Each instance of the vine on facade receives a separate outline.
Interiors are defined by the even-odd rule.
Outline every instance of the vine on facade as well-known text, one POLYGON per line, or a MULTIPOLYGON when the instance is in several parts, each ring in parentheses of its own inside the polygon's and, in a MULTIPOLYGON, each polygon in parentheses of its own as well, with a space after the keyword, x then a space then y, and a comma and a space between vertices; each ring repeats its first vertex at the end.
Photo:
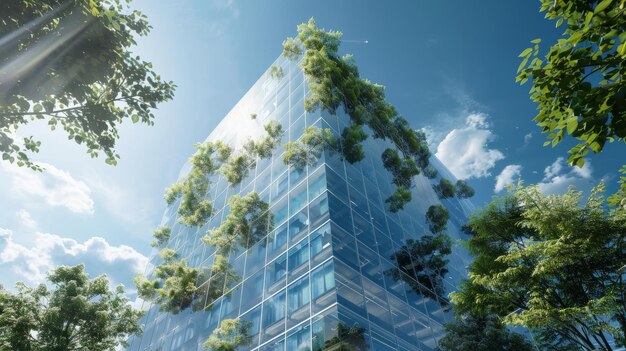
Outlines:
POLYGON ((177 313, 186 308, 191 304, 196 287, 196 281, 198 277, 198 269, 189 267, 185 259, 177 260, 178 256, 174 250, 170 249, 163 249, 160 254, 164 262, 155 268, 154 273, 157 279, 149 280, 140 273, 135 279, 135 285, 137 286, 138 296, 145 300, 153 301, 159 305, 161 310, 173 313, 177 313))
POLYGON ((151 246, 154 247, 159 247, 166 243, 169 239, 171 235, 171 231, 169 227, 165 226, 159 226, 155 231, 152 236, 156 239, 155 240, 151 242, 151 246))
POLYGON ((321 128, 314 126, 305 127, 302 137, 298 140, 286 143, 284 146, 283 162, 294 169, 300 171, 304 170, 308 166, 312 166, 316 164, 326 146, 335 146, 337 141, 332 134, 331 130, 327 128, 321 128))
POLYGON ((249 170, 256 165, 256 157, 263 158, 269 158, 280 141, 283 133, 282 127, 278 121, 271 121, 264 125, 267 135, 259 140, 247 140, 241 151, 236 151, 230 146, 219 141, 215 142, 208 141, 201 144, 196 144, 197 151, 190 159, 192 168, 186 178, 166 189, 165 200, 171 206, 177 199, 181 199, 178 209, 181 222, 189 226, 203 226, 213 213, 211 200, 207 198, 209 187, 208 177, 218 172, 224 175, 231 186, 236 186, 249 174, 249 170))
POLYGON ((273 79, 277 80, 281 80, 285 75, 283 70, 282 67, 278 66, 272 66, 269 71, 269 76, 273 79))
POLYGON ((413 186, 413 177, 429 166, 430 153, 424 132, 413 130, 404 118, 400 117, 394 107, 385 101, 384 87, 361 78, 352 55, 339 56, 338 51, 342 34, 335 31, 326 31, 317 27, 311 18, 308 23, 299 25, 297 39, 289 38, 283 42, 283 56, 294 61, 305 55, 300 64, 305 74, 310 92, 305 101, 305 109, 310 112, 319 109, 324 109, 334 114, 341 105, 351 119, 351 124, 343 130, 341 141, 344 158, 351 163, 358 162, 365 157, 362 144, 369 136, 364 127, 368 127, 374 138, 384 139, 392 142, 396 150, 388 149, 383 156, 386 168, 393 174, 396 187, 395 193, 385 200, 391 212, 397 212, 413 198, 409 189, 413 186))

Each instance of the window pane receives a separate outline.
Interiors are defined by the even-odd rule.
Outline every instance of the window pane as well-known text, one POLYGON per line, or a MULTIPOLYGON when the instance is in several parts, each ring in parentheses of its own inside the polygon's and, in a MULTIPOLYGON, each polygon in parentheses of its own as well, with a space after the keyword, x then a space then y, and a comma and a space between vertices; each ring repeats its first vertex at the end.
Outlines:
POLYGON ((297 277, 303 273, 308 269, 309 251, 308 240, 305 239, 297 245, 293 247, 289 250, 288 259, 288 263, 289 279, 291 280, 297 277))
POLYGON ((263 321, 262 325, 263 331, 263 341, 270 339, 284 331, 285 327, 284 325, 285 311, 285 290, 270 299, 266 300, 263 305, 263 321))
POLYGON ((286 261, 287 255, 283 254, 275 260, 267 265, 266 270, 266 276, 265 291, 267 295, 269 295, 285 286, 285 282, 287 263, 286 261))
POLYGON ((309 281, 309 277, 305 276, 288 287, 287 295, 288 297, 288 313, 287 328, 297 324, 309 317, 309 304, 310 300, 309 281))

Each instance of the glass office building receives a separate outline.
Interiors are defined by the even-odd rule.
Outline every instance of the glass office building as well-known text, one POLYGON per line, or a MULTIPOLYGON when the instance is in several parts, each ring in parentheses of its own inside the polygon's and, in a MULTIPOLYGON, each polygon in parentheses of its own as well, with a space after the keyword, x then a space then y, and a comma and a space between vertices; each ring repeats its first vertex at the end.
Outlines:
MULTIPOLYGON (((271 158, 257 160, 255 167, 237 187, 230 187, 222 175, 211 176, 210 196, 214 206, 213 216, 203 228, 189 227, 177 222, 177 204, 173 204, 165 213, 162 223, 173 230, 166 246, 174 249, 193 267, 210 267, 216 251, 199 240, 210 228, 216 228, 229 213, 227 200, 231 195, 256 192, 269 204, 273 217, 272 229, 267 236, 249 248, 239 250, 228 259, 241 279, 227 288, 228 292, 209 306, 202 303, 206 296, 197 292, 192 306, 175 314, 160 311, 158 306, 145 301, 144 334, 130 340, 130 350, 202 350, 204 342, 223 319, 238 318, 251 322, 252 345, 241 349, 263 351, 300 350, 433 350, 443 333, 443 324, 451 320, 447 295, 465 275, 470 256, 460 247, 460 226, 464 224, 471 203, 454 198, 440 200, 432 187, 442 177, 454 178, 434 156, 431 163, 440 173, 434 180, 418 175, 412 190, 413 200, 396 214, 386 210, 385 199, 395 190, 391 174, 383 167, 380 155, 390 144, 370 137, 364 143, 365 159, 355 164, 346 163, 337 150, 326 149, 316 164, 299 171, 289 169, 282 161, 282 146, 277 147, 271 158), (450 213, 447 232, 452 239, 453 247, 445 272, 418 272, 413 270, 427 269, 410 245, 431 232, 424 216, 429 207, 441 203, 450 213), (428 278, 441 275, 440 281, 428 283, 428 278)), ((328 128, 339 136, 350 118, 341 111, 334 115, 324 111, 306 112, 303 104, 308 91, 304 75, 297 64, 281 57, 273 65, 282 68, 282 78, 267 72, 260 78, 210 135, 207 140, 225 142, 237 148, 247 140, 264 136, 263 125, 271 120, 280 121, 284 131, 282 143, 299 139, 307 125, 328 128)), ((147 275, 162 260, 155 252, 151 260, 147 275)), ((190 170, 188 164, 181 172, 181 178, 190 170)), ((207 285, 211 281, 197 281, 198 286, 207 285)))

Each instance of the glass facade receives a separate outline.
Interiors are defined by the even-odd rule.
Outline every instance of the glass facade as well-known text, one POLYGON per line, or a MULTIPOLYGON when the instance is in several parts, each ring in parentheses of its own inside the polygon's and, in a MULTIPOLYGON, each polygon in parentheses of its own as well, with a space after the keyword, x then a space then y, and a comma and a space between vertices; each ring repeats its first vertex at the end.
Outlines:
MULTIPOLYGON (((234 194, 245 195, 254 191, 269 204, 273 217, 273 228, 267 236, 247 249, 239 249, 228 258, 240 280, 211 279, 209 274, 201 274, 192 306, 176 314, 159 311, 159 307, 144 301, 144 335, 130 340, 130 350, 203 350, 202 344, 223 319, 238 318, 251 322, 252 345, 241 350, 433 350, 443 333, 443 324, 450 320, 449 304, 445 297, 465 275, 470 256, 459 246, 460 229, 471 206, 468 201, 454 198, 440 200, 432 188, 441 175, 452 180, 452 176, 434 157, 431 164, 440 172, 436 179, 416 176, 412 201, 397 213, 387 211, 384 200, 395 191, 391 175, 383 166, 380 155, 389 144, 369 137, 364 143, 365 159, 355 164, 345 163, 339 150, 327 149, 315 163, 300 171, 289 169, 282 161, 282 146, 277 147, 271 158, 257 160, 256 166, 238 186, 231 188, 221 175, 211 176, 209 197, 213 200, 214 212, 207 224, 200 228, 186 226, 177 222, 176 202, 166 211, 162 224, 172 228, 172 234, 166 246, 176 250, 191 266, 206 270, 213 262, 215 250, 199 241, 208 229, 216 228, 229 213, 227 199, 234 194), (444 272, 423 272, 430 269, 424 257, 415 257, 411 244, 430 234, 425 214, 430 205, 443 204, 450 213, 447 232, 452 239, 452 250, 444 272), (209 306, 205 304, 211 284, 224 284, 226 293, 209 306)), ((209 136, 207 140, 221 140, 237 148, 248 139, 262 136, 264 122, 278 120, 284 129, 282 144, 300 138, 306 126, 329 128, 338 137, 350 118, 342 112, 332 115, 326 112, 306 113, 303 102, 308 92, 303 73, 296 63, 280 58, 273 64, 282 68, 284 76, 278 79, 266 72, 209 136)), ((154 252, 148 274, 162 259, 154 252)), ((188 165, 181 172, 182 177, 190 170, 188 165)))

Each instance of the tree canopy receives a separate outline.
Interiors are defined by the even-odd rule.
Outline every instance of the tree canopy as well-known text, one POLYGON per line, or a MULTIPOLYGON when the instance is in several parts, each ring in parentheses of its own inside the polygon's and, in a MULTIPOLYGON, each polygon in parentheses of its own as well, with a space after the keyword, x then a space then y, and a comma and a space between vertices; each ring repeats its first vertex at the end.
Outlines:
MULTIPOLYGON (((569 150, 568 163, 582 167, 590 150, 596 154, 604 149, 606 142, 626 142, 626 82, 623 78, 626 68, 626 19, 624 2, 615 0, 541 0, 541 12, 545 12, 545 17, 556 22, 557 27, 566 26, 562 37, 552 44, 544 58, 540 57, 540 39, 532 40, 533 46, 524 50, 520 55, 522 61, 519 67, 517 79, 522 85, 531 79, 530 94, 539 111, 534 120, 548 136, 544 145, 556 146, 569 135, 579 142, 569 150)), ((621 194, 611 199, 612 204, 626 201, 626 176, 620 180, 622 184, 621 194)), ((626 166, 620 170, 626 174, 626 166)))
POLYGON ((108 278, 103 275, 90 280, 85 272, 83 264, 72 267, 58 267, 48 277, 52 289, 42 284, 34 288, 29 287, 22 283, 16 283, 16 294, 0 288, 0 349, 5 350, 36 351, 59 351, 72 350, 95 351, 111 351, 120 346, 127 347, 125 340, 131 335, 142 332, 138 320, 143 312, 135 310, 129 305, 122 286, 118 286, 114 291, 110 290, 108 278))
POLYGON ((472 234, 467 246, 475 259, 470 266, 469 279, 461 284, 460 291, 450 294, 459 311, 480 315, 495 314, 508 324, 540 330, 545 340, 561 340, 584 350, 592 350, 598 346, 611 351, 611 340, 622 345, 626 340, 626 285, 623 281, 626 258, 626 210, 622 208, 607 211, 604 184, 599 184, 586 201, 582 202, 582 192, 571 189, 564 195, 544 195, 536 185, 525 187, 519 185, 504 197, 497 198, 486 208, 472 216, 466 229, 472 234))
POLYGON ((445 325, 446 331, 446 335, 441 338, 438 343, 437 351, 491 351, 495 350, 508 351, 530 351, 534 350, 533 345, 525 338, 520 334, 509 331, 495 315, 479 316, 468 314, 469 315, 455 316, 455 322, 445 325))
POLYGON ((3 159, 36 169, 41 169, 30 158, 30 154, 37 152, 42 144, 31 136, 19 136, 21 127, 35 120, 46 121, 52 130, 62 126, 70 140, 85 146, 89 155, 95 157, 103 153, 108 164, 115 164, 119 157, 115 150, 116 141, 119 137, 118 128, 123 121, 141 122, 151 125, 154 119, 153 112, 157 104, 172 99, 175 87, 173 83, 165 81, 152 69, 152 64, 131 53, 136 37, 147 35, 151 27, 142 13, 128 9, 124 0, 47 0, 43 1, 23 0, 6 0, 0 4, 0 37, 4 38, 0 45, 0 150, 3 159))

